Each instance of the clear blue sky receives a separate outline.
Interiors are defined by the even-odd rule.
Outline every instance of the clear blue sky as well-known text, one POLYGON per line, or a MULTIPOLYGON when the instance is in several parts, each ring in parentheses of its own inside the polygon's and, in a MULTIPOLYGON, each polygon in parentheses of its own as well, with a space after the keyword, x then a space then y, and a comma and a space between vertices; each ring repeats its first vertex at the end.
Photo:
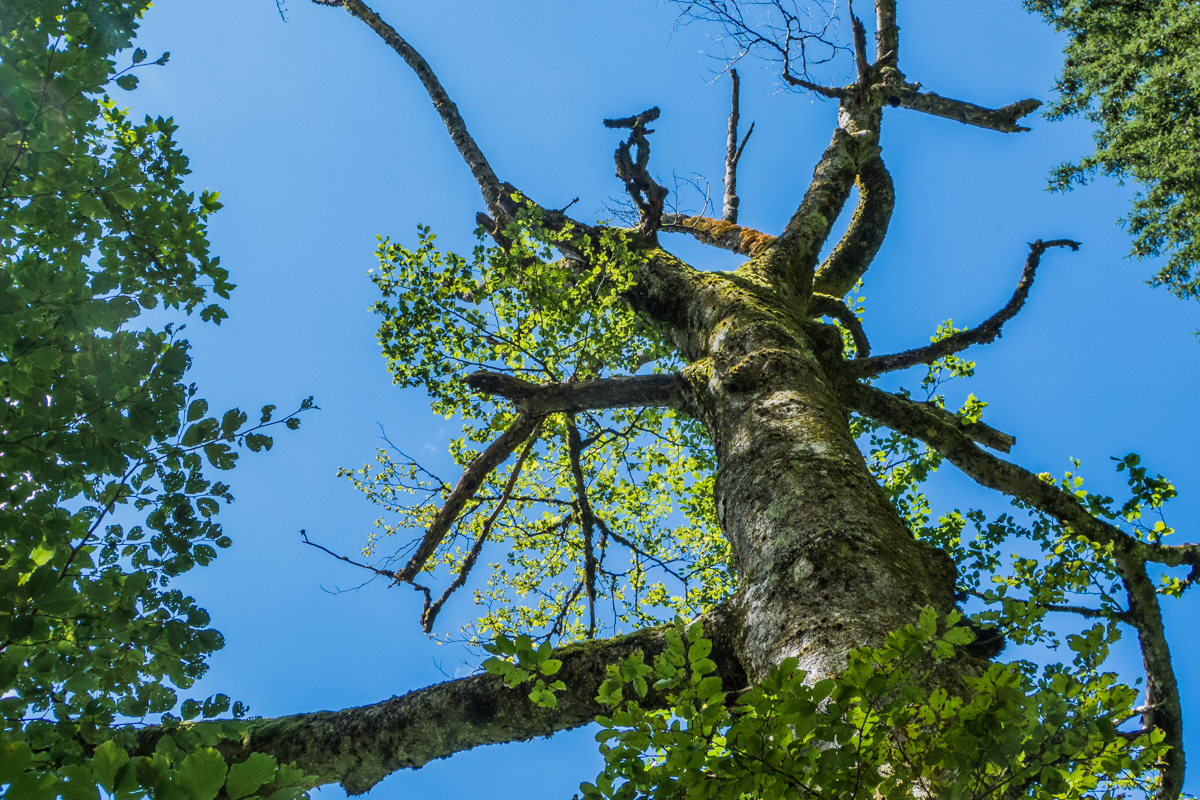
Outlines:
MULTIPOLYGON (((393 389, 374 341, 373 288, 367 279, 377 233, 412 243, 416 223, 430 224, 445 246, 468 251, 480 197, 418 82, 398 58, 346 12, 291 0, 286 24, 270 0, 163 1, 150 10, 138 42, 152 53, 171 50, 170 65, 140 70, 141 87, 116 99, 136 111, 174 117, 194 171, 192 186, 219 190, 226 207, 211 222, 212 246, 239 285, 220 329, 191 322, 195 379, 214 407, 289 405, 312 393, 323 410, 309 415, 299 433, 280 436, 272 453, 246 457, 231 478, 238 501, 221 515, 235 547, 185 580, 228 640, 197 692, 225 691, 265 716, 370 703, 474 669, 467 652, 428 642, 418 630, 419 595, 379 584, 338 596, 321 589, 357 585, 365 576, 300 543, 298 530, 351 555, 365 543, 375 510, 334 471, 371 460, 381 425, 404 448, 443 468, 453 425, 430 415, 420 391, 393 389)), ((1033 133, 1007 136, 897 109, 884 119, 884 156, 895 177, 898 204, 888 241, 867 280, 867 329, 879 354, 922 344, 942 319, 976 324, 1008 300, 1031 240, 1072 236, 1085 244, 1080 253, 1048 253, 1027 306, 998 342, 975 352, 978 378, 948 390, 953 403, 970 391, 990 402, 988 422, 1017 436, 1013 457, 1027 468, 1061 474, 1078 457, 1091 486, 1122 497, 1109 457, 1135 451, 1181 489, 1167 519, 1188 539, 1197 539, 1200 432, 1194 422, 1200 378, 1199 309, 1142 284, 1153 265, 1125 260, 1129 240, 1115 224, 1129 190, 1106 182, 1063 197, 1042 190, 1051 165, 1087 152, 1088 127, 1032 118, 1033 133)), ((596 3, 376 0, 375 8, 422 52, 442 80, 498 174, 550 207, 581 197, 572 212, 595 219, 621 190, 610 159, 618 138, 600 120, 661 106, 651 165, 661 178, 701 172, 720 193, 729 81, 717 79, 719 46, 700 25, 673 31, 674 7, 645 0, 596 3)), ((902 4, 902 69, 936 92, 993 107, 1029 96, 1049 100, 1061 42, 1016 0, 924 0, 902 4)), ((835 105, 783 91, 763 64, 747 61, 742 66, 744 123, 758 122, 738 175, 743 223, 776 233, 794 210, 835 122, 835 105)), ((599 768, 590 731, 522 745, 486 748, 390 778, 371 797, 567 798, 599 768)), ((1182 681, 1193 764, 1200 760, 1200 673, 1193 630, 1198 600, 1166 604, 1174 657, 1182 681)), ((1006 506, 947 467, 932 491, 938 509, 1006 506)), ((700 267, 732 268, 736 258, 672 236, 666 245, 700 267)), ((471 613, 464 601, 441 617, 447 631, 471 613)), ((1137 675, 1137 660, 1124 655, 1127 674, 1137 675)))

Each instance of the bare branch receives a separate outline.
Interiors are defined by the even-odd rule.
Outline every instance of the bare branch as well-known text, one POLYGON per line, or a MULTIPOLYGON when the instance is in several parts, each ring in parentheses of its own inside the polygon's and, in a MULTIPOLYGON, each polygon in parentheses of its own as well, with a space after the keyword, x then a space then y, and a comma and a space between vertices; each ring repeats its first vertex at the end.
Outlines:
POLYGON ((832 296, 813 293, 809 303, 809 314, 816 316, 828 316, 837 320, 850 332, 855 344, 856 352, 855 359, 861 359, 869 356, 869 342, 862 327, 861 322, 851 309, 840 299, 832 296))
POLYGON ((851 18, 853 40, 857 71, 857 85, 864 87, 868 85, 872 75, 871 65, 868 58, 866 48, 866 33, 862 21, 853 12, 851 0, 848 0, 849 11, 851 18))
POLYGON ((509 428, 494 442, 471 461, 457 484, 451 492, 408 563, 395 577, 395 583, 411 583, 448 533, 464 507, 493 470, 506 460, 516 449, 538 427, 543 415, 521 413, 509 428))
POLYGON ((739 104, 740 80, 736 69, 731 69, 732 87, 731 113, 729 118, 725 170, 725 187, 723 209, 723 220, 736 225, 740 200, 736 193, 736 179, 738 163, 754 127, 752 122, 739 146, 738 139, 738 128, 740 113, 739 104))
POLYGON ((946 98, 930 92, 922 93, 912 89, 903 89, 896 91, 891 86, 882 86, 889 93, 888 100, 890 104, 957 121, 970 125, 1006 133, 1027 131, 1031 129, 1015 124, 1018 120, 1028 115, 1043 104, 1034 99, 1025 99, 998 109, 990 109, 962 101, 946 98))
POLYGON ((875 0, 876 18, 876 38, 877 42, 876 59, 880 65, 888 63, 894 66, 898 62, 899 40, 899 28, 896 22, 896 7, 895 0, 875 0))
POLYGON ((1038 240, 1030 245, 1030 254, 1027 259, 1018 286, 1009 302, 999 311, 976 328, 958 332, 928 346, 894 354, 856 361, 848 368, 852 377, 863 378, 920 364, 927 364, 980 343, 990 343, 1000 336, 1002 326, 1020 311, 1032 286, 1042 253, 1050 247, 1069 247, 1074 251, 1078 250, 1080 243, 1065 239, 1046 241, 1038 240))
POLYGON ((483 371, 478 371, 468 376, 467 383, 475 391, 503 397, 512 401, 523 414, 538 417, 557 412, 574 413, 589 410, 651 406, 682 409, 684 405, 683 382, 677 374, 621 377, 598 379, 573 383, 536 384, 505 374, 483 371))
POLYGON ((355 561, 345 556, 339 554, 323 546, 311 541, 308 537, 305 530, 303 528, 300 532, 303 543, 314 547, 332 556, 337 559, 372 572, 379 576, 391 578, 395 578, 395 573, 385 570, 379 569, 370 565, 355 561))
POLYGON ((680 214, 663 214, 660 231, 672 233, 685 233, 691 235, 703 243, 739 254, 752 256, 760 252, 768 245, 774 241, 775 237, 764 234, 756 230, 729 222, 700 216, 687 216, 680 214))
POLYGON ((648 168, 650 149, 646 136, 654 131, 645 126, 659 117, 660 110, 656 106, 633 117, 618 119, 605 119, 604 126, 610 128, 629 128, 631 132, 627 140, 619 145, 615 153, 617 175, 624 182, 628 193, 638 207, 641 215, 639 230, 651 244, 657 245, 657 235, 668 191, 651 177, 648 168), (637 148, 636 161, 632 156, 633 147, 637 148))
POLYGON ((529 436, 512 470, 493 511, 485 521, 453 582, 444 591, 437 601, 431 602, 428 590, 425 594, 426 599, 421 618, 423 629, 426 634, 431 633, 436 619, 441 610, 452 594, 464 584, 497 520, 511 497, 525 462, 540 436, 541 426, 540 422, 529 436))
POLYGON ((852 219, 842 239, 818 269, 814 278, 814 292, 839 297, 845 296, 869 268, 886 235, 895 203, 894 188, 890 174, 881 158, 877 157, 867 162, 860 170, 855 183, 859 196, 852 219))
POLYGON ((500 210, 498 204, 501 192, 501 184, 482 152, 468 132, 464 121, 435 74, 421 55, 390 26, 360 0, 312 0, 318 5, 341 6, 365 23, 410 66, 421 82, 438 112, 453 141, 473 175, 492 216, 498 218, 500 210))

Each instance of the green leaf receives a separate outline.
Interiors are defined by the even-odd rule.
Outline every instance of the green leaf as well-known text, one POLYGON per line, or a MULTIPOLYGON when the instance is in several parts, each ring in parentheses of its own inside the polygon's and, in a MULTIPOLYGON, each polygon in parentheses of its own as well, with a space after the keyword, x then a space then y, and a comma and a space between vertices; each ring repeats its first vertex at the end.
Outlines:
POLYGON ((931 638, 936 634, 937 626, 937 611, 931 606, 926 606, 921 611, 919 617, 919 628, 926 638, 931 638))
POLYGON ((225 787, 230 800, 237 800, 252 793, 264 784, 268 783, 274 779, 276 770, 276 762, 273 757, 260 753, 252 753, 245 761, 230 767, 225 787))
POLYGON ((190 800, 213 800, 224 784, 227 772, 227 767, 224 760, 218 751, 212 748, 203 748, 192 753, 184 759, 177 769, 178 779, 190 800))
POLYGON ((137 76, 130 74, 119 76, 114 82, 121 88, 125 90, 130 91, 136 88, 138 84, 138 80, 137 76))
POLYGON ((116 776, 121 767, 129 761, 129 755, 113 741, 108 740, 95 749, 91 762, 92 770, 97 782, 104 790, 110 794, 114 793, 116 776))
POLYGON ((132 56, 132 63, 137 64, 143 62, 147 57, 147 52, 141 48, 136 48, 132 56))

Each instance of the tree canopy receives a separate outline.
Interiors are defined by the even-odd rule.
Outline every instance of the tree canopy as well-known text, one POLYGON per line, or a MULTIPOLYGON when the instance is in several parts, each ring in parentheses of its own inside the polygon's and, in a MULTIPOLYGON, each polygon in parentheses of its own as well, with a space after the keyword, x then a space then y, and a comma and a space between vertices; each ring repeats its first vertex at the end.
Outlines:
POLYGON ((986 404, 972 396, 948 411, 942 381, 974 372, 963 350, 995 339, 1031 296, 1034 277, 1079 243, 1050 237, 1030 244, 1013 298, 974 327, 939 326, 930 345, 888 354, 875 345, 857 285, 879 250, 897 203, 878 116, 922 111, 994 133, 1018 133, 1032 100, 990 109, 930 93, 900 74, 893 6, 882 2, 873 38, 843 13, 846 38, 788 16, 780 34, 717 3, 688 6, 743 45, 782 52, 784 82, 838 101, 843 113, 811 183, 797 182, 791 222, 765 234, 740 215, 735 176, 747 139, 731 114, 722 213, 672 210, 649 153, 658 108, 605 121, 616 146, 617 177, 629 195, 611 223, 541 205, 497 177, 434 73, 399 32, 354 0, 344 5, 415 69, 482 192, 478 247, 466 258, 440 248, 430 231, 381 243, 374 278, 382 348, 395 382, 427 389, 438 411, 468 425, 450 450, 463 476, 443 476, 394 449, 351 479, 389 512, 364 559, 368 570, 425 596, 420 622, 430 632, 455 590, 475 588, 484 612, 464 633, 494 653, 483 673, 361 708, 275 718, 204 722, 230 709, 226 696, 177 703, 221 641, 193 600, 166 585, 231 542, 210 518, 230 490, 201 476, 202 467, 232 468, 235 442, 264 450, 275 407, 264 408, 257 427, 236 409, 218 419, 182 380, 187 348, 171 326, 125 335, 138 310, 160 303, 221 322, 197 274, 221 297, 231 288, 202 236, 216 197, 186 195, 179 180, 188 167, 168 137, 168 119, 132 126, 110 100, 79 105, 70 144, 39 149, 39 128, 76 99, 99 96, 141 10, 105 18, 106 5, 32 10, 14 24, 3 64, 27 67, 8 94, 40 98, 33 112, 13 112, 13 174, 31 176, 10 202, 13 336, 4 357, 32 377, 10 379, 4 474, 25 477, 4 506, 28 533, 7 540, 13 579, 5 660, 12 665, 4 769, 7 796, 94 796, 96 784, 120 796, 285 797, 329 781, 363 792, 389 772, 481 745, 551 733, 601 716, 605 771, 583 792, 602 796, 889 794, 1075 796, 1143 790, 1174 798, 1183 784, 1182 712, 1157 601, 1189 587, 1195 549, 1163 545, 1167 523, 1154 519, 1175 488, 1131 454, 1117 464, 1131 491, 1119 502, 1084 489, 1075 469, 1062 480, 1025 470, 982 449, 1009 453, 1015 438, 981 421, 986 404), (936 511, 922 483, 944 462, 1017 500, 1017 512, 936 511), (1123 627, 1138 634, 1153 695, 1144 699, 1109 672, 1104 660, 1123 627), (740 255, 737 270, 697 270, 670 253, 673 233, 740 255), (1005 644, 1069 644, 1070 666, 991 663, 1005 644), (794 57, 799 44, 848 64, 852 82, 843 87, 794 57), (73 46, 97 73, 74 85, 50 72, 73 46), (76 293, 47 305, 45 284, 74 273, 76 293), (1069 633, 1048 621, 1057 612, 1084 617, 1084 631, 1069 633), (874 377, 916 366, 907 392, 874 377), (858 206, 838 247, 835 220, 852 197, 858 206), (1159 565, 1182 568, 1156 589, 1159 565), (116 183, 80 180, 86 167, 116 183))

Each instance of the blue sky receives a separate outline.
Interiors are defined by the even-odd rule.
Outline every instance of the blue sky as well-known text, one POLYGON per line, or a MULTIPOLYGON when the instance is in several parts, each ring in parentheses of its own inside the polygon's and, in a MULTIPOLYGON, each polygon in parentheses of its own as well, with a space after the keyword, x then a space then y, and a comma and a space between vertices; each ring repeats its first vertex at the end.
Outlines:
MULTIPOLYGON (((367 540, 375 510, 334 472, 372 459, 382 425, 390 438, 440 468, 454 425, 431 415, 420 391, 393 388, 374 341, 373 288, 367 278, 378 233, 412 244, 417 223, 430 224, 448 249, 470 250, 479 195, 414 75, 368 29, 341 10, 290 0, 286 24, 270 0, 163 1, 148 12, 138 44, 151 52, 172 51, 169 65, 140 70, 141 87, 116 99, 136 112, 174 117, 194 171, 192 186, 219 190, 226 207, 212 220, 211 243, 238 285, 223 326, 188 325, 196 380, 214 407, 287 406, 313 394, 321 408, 267 454, 247 455, 231 480, 238 501, 221 515, 235 545, 212 566, 186 576, 185 587, 209 609, 228 643, 197 692, 225 691, 262 716, 361 705, 472 670, 476 663, 465 650, 429 643, 418 630, 419 595, 377 583, 350 594, 322 590, 357 585, 365 576, 300 543, 299 529, 333 549, 352 554, 367 540)), ((1122 487, 1108 458, 1138 451, 1150 468, 1174 479, 1182 495, 1169 509, 1168 522, 1194 541, 1200 479, 1194 465, 1200 434, 1193 421, 1200 378, 1199 309, 1143 284, 1153 265, 1125 260, 1129 241, 1115 223, 1130 190, 1105 181, 1063 197, 1043 191, 1050 167, 1089 150, 1089 130, 1083 122, 1050 123, 1033 116, 1031 133, 1007 136, 897 109, 884 119, 884 156, 895 178, 898 202, 888 241, 868 276, 866 327, 879 354, 922 344, 942 320, 976 324, 1008 300, 1031 240, 1072 236, 1085 244, 1079 253, 1049 252, 1027 305, 998 342, 976 351, 977 378, 947 390, 953 403, 971 392, 990 402, 988 422, 1018 437, 1012 457, 1028 468, 1060 474, 1078 457, 1091 486, 1118 497, 1122 487)), ((374 8, 420 51, 439 75, 498 174, 550 207, 581 197, 572 212, 595 219, 621 190, 610 159, 618 137, 599 122, 659 105, 651 166, 661 178, 705 174, 720 197, 728 96, 720 46, 702 26, 673 28, 675 7, 646 0, 602 3, 378 0, 374 8)), ((902 5, 902 69, 932 91, 992 107, 1030 96, 1049 101, 1062 43, 1015 0, 925 1, 902 5)), ((794 210, 835 122, 835 105, 781 90, 769 66, 749 59, 741 65, 743 124, 758 123, 739 171, 742 222, 776 233, 794 210)), ((487 748, 393 777, 371 792, 383 799, 441 794, 466 798, 569 797, 600 765, 589 731, 526 744, 487 748)), ((1191 625, 1197 598, 1166 604, 1172 645, 1196 758, 1200 677, 1191 625)), ((1006 506, 947 467, 930 492, 938 509, 1006 506)), ((737 258, 672 236, 666 245, 698 267, 732 268, 737 258)), ((447 631, 471 613, 464 601, 441 617, 447 631)), ((1128 675, 1137 675, 1136 658, 1123 655, 1128 675)))

